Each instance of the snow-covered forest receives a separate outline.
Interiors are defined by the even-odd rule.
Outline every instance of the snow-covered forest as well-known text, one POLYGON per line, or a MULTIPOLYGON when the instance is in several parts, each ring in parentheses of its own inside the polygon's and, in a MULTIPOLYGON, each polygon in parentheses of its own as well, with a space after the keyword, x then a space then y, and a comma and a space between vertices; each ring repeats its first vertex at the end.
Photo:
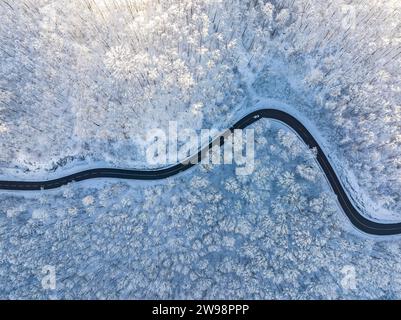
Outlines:
MULTIPOLYGON (((288 113, 294 112, 310 122, 323 139, 344 184, 355 178, 356 198, 362 208, 370 209, 367 199, 384 210, 373 210, 376 218, 401 218, 401 1, 397 0, 50 0, 0 0, 0 180, 46 178, 81 165, 132 168, 145 168, 146 133, 155 128, 166 128, 171 120, 177 121, 180 128, 225 128, 266 98, 286 104, 288 113)), ((233 166, 200 165, 191 171, 161 183, 145 183, 110 180, 100 180, 75 183, 54 191, 25 193, 0 192, 0 298, 378 298, 401 298, 401 241, 380 241, 357 234, 337 206, 336 200, 314 159, 314 155, 286 127, 263 119, 255 125, 257 153, 254 174, 238 177, 233 166), (44 290, 41 285, 42 271, 47 265, 55 269, 58 284, 55 290, 44 290), (355 269, 356 283, 350 287, 344 284, 344 270, 355 269)))
POLYGON ((12 194, 1 194, 0 227, 0 298, 100 299, 222 299, 250 299, 275 298, 290 299, 401 298, 401 253, 399 241, 388 242, 365 239, 353 231, 349 223, 337 207, 333 196, 315 163, 313 155, 298 139, 283 126, 265 120, 255 125, 257 142, 257 164, 253 176, 236 176, 234 166, 200 166, 180 177, 170 179, 167 184, 129 184, 125 182, 110 181, 74 184, 52 192, 36 192, 27 196, 12 194), (46 290, 42 288, 43 270, 46 266, 55 271, 55 290, 46 290), (353 281, 347 281, 348 270, 352 271, 353 281))
POLYGON ((177 120, 181 126, 188 128, 228 125, 238 113, 253 107, 256 97, 273 97, 286 102, 313 122, 332 147, 331 151, 356 175, 358 183, 373 201, 396 212, 401 212, 401 127, 401 2, 397 0, 204 0, 88 0, 73 1, 41 0, 1 0, 0 5, 0 173, 25 178, 27 172, 44 172, 61 167, 70 162, 100 162, 123 167, 146 167, 143 154, 144 134, 149 129, 167 126, 168 120, 177 120))

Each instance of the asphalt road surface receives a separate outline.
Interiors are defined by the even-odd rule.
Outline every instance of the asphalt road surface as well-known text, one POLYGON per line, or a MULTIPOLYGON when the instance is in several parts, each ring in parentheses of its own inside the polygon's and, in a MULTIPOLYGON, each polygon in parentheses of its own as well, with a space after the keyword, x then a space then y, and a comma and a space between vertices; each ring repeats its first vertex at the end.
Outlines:
MULTIPOLYGON (((199 160, 204 157, 211 146, 216 144, 220 145, 224 144, 224 137, 231 133, 234 129, 243 129, 261 119, 266 118, 281 121, 293 129, 309 147, 317 149, 317 159, 329 182, 334 192, 337 196, 339 203, 352 224, 358 229, 368 234, 375 235, 394 235, 401 234, 401 223, 381 223, 367 219, 356 209, 343 187, 328 159, 315 139, 303 125, 294 117, 282 111, 274 109, 261 109, 247 115, 235 124, 221 136, 192 157, 199 160)), ((0 189, 4 190, 27 191, 55 189, 72 182, 77 182, 90 179, 101 178, 112 178, 136 180, 162 180, 187 170, 194 166, 193 161, 186 163, 181 163, 164 169, 154 170, 137 170, 105 168, 99 168, 84 171, 53 180, 43 181, 0 181, 0 189)))

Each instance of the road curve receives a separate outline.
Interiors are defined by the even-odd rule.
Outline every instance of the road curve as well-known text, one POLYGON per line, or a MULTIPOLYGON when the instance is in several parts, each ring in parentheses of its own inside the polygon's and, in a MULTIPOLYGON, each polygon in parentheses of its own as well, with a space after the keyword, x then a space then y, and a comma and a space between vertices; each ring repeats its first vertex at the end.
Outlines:
MULTIPOLYGON (((339 203, 352 224, 361 231, 373 235, 396 235, 401 234, 401 223, 381 223, 370 220, 363 216, 355 207, 348 196, 328 159, 315 139, 304 126, 304 125, 291 115, 282 111, 274 109, 261 109, 247 115, 235 124, 221 136, 196 154, 192 158, 202 159, 209 147, 217 141, 220 145, 224 145, 224 136, 236 129, 243 129, 263 118, 278 120, 284 123, 293 129, 309 147, 317 149, 317 159, 329 182, 334 192, 337 196, 339 203)), ((114 178, 136 180, 162 180, 187 170, 195 165, 191 163, 181 163, 164 169, 148 170, 130 170, 107 168, 100 168, 88 170, 76 173, 57 179, 45 181, 0 181, 0 190, 6 190, 27 191, 55 189, 72 182, 77 182, 90 179, 99 178, 114 178)))

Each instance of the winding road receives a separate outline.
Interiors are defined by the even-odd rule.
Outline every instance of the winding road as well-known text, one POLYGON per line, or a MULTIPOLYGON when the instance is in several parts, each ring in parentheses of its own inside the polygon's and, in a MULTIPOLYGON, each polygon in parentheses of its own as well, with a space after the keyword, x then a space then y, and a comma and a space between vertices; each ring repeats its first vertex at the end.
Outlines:
MULTIPOLYGON (((293 129, 309 147, 317 149, 317 159, 329 182, 334 192, 337 196, 339 203, 352 224, 361 231, 373 235, 394 235, 401 234, 401 223, 381 223, 370 220, 365 217, 356 209, 343 187, 328 159, 315 139, 305 127, 302 123, 288 113, 274 109, 261 109, 247 115, 240 120, 224 133, 191 158, 202 159, 211 146, 216 144, 223 145, 225 137, 236 129, 243 129, 263 118, 278 120, 284 123, 293 129)), ((53 180, 43 181, 0 181, 0 189, 7 190, 29 191, 55 189, 72 182, 77 182, 90 179, 101 178, 112 178, 136 180, 158 180, 165 179, 187 170, 195 165, 188 161, 164 169, 148 170, 130 170, 107 168, 100 168, 83 171, 53 180)))

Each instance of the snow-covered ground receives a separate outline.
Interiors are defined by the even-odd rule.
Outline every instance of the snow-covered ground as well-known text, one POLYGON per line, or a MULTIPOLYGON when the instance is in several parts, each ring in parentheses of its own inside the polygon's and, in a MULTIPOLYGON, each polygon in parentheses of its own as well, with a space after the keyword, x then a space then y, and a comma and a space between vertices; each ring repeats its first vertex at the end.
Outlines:
POLYGON ((197 167, 192 171, 164 182, 141 184, 104 180, 84 182, 49 192, 37 192, 26 194, 0 193, 0 298, 98 298, 102 299, 119 298, 173 299, 200 298, 282 298, 286 299, 383 298, 401 298, 401 253, 399 241, 385 241, 361 236, 354 230, 338 208, 324 178, 316 166, 313 157, 290 131, 275 122, 264 120, 255 125, 257 144, 257 165, 254 174, 242 177, 236 176, 234 166, 197 167), (49 289, 47 280, 53 272, 55 276, 54 290, 49 289))

